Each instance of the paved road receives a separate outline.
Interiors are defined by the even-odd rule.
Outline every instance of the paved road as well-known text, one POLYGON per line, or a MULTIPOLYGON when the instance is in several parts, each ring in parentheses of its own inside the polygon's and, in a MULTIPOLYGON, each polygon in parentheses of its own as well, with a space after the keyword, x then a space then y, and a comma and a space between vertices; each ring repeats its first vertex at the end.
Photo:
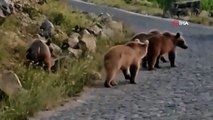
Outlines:
POLYGON ((173 28, 171 20, 165 20, 153 17, 146 17, 136 14, 125 12, 126 11, 106 7, 88 4, 71 0, 68 3, 73 6, 73 8, 96 13, 107 12, 119 19, 131 25, 136 32, 146 31, 155 28, 162 30, 169 30, 175 32, 179 31, 183 32, 185 38, 189 45, 189 49, 187 50, 177 49, 178 55, 176 60, 178 67, 170 69, 168 63, 160 64, 165 68, 155 71, 141 71, 137 79, 137 85, 130 85, 125 83, 123 76, 119 76, 120 83, 116 88, 110 89, 101 87, 97 87, 90 89, 85 98, 80 98, 81 102, 77 105, 68 109, 56 112, 53 116, 41 119, 43 120, 213 120, 213 28, 192 24, 188 26, 174 27, 173 28))

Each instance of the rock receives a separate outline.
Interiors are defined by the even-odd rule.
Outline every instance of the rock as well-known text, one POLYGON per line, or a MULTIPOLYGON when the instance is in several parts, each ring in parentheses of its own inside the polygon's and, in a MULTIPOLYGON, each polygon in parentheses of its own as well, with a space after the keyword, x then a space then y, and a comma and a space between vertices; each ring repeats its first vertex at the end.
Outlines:
POLYGON ((104 26, 101 32, 101 38, 105 38, 106 39, 111 37, 114 36, 114 31, 110 28, 106 26, 104 26))
POLYGON ((17 15, 17 19, 18 17, 19 21, 22 21, 20 23, 23 27, 27 27, 32 24, 35 24, 31 18, 30 18, 28 14, 24 13, 19 13, 21 14, 17 15))
POLYGON ((85 51, 86 50, 88 50, 90 52, 95 52, 96 48, 96 37, 95 39, 94 35, 90 34, 86 29, 84 29, 81 34, 80 40, 79 43, 81 49, 85 51))
POLYGON ((68 42, 69 47, 74 48, 79 42, 79 40, 80 34, 76 33, 72 33, 74 34, 71 34, 67 40, 68 42))
POLYGON ((11 96, 17 95, 17 94, 23 90, 24 90, 20 81, 18 77, 14 72, 9 71, 5 71, 2 73, 0 73, 0 88, 6 95, 11 96))
POLYGON ((88 17, 92 18, 93 19, 97 19, 97 15, 93 13, 88 13, 88 17))
POLYGON ((202 17, 208 17, 209 13, 207 11, 203 10, 200 14, 199 16, 202 17))
POLYGON ((14 5, 15 11, 23 11, 23 3, 22 5, 21 1, 18 1, 14 2, 14 5))
POLYGON ((100 25, 95 24, 95 25, 90 26, 88 29, 94 32, 95 35, 97 36, 101 34, 102 28, 100 25))
POLYGON ((113 21, 109 21, 106 25, 110 28, 114 30, 114 31, 121 32, 123 31, 123 24, 121 22, 113 21))
POLYGON ((83 52, 81 49, 78 49, 68 48, 68 52, 70 57, 74 57, 73 56, 77 58, 81 56, 83 52))
POLYGON ((38 0, 37 3, 41 5, 45 4, 46 2, 47 4, 47 0, 38 0))
POLYGON ((0 8, 0 18, 5 18, 5 16, 2 10, 0 8))
POLYGON ((5 19, 5 15, 4 15, 2 10, 0 8, 0 25, 2 25, 4 23, 5 19))
POLYGON ((98 19, 99 17, 98 21, 103 24, 108 23, 106 22, 112 21, 112 16, 108 13, 104 14, 102 12, 99 16, 98 14, 98 19))
POLYGON ((50 21, 46 19, 44 22, 43 21, 40 27, 39 34, 43 37, 48 38, 53 34, 54 30, 55 29, 53 23, 52 25, 52 21, 51 23, 50 21))
POLYGON ((53 43, 51 43, 50 46, 50 48, 52 48, 54 56, 55 54, 57 58, 59 56, 62 54, 62 49, 57 45, 53 43))
POLYGON ((0 9, 2 10, 4 15, 7 16, 11 15, 11 14, 15 13, 14 5, 12 1, 10 0, 0 0, 0 9))

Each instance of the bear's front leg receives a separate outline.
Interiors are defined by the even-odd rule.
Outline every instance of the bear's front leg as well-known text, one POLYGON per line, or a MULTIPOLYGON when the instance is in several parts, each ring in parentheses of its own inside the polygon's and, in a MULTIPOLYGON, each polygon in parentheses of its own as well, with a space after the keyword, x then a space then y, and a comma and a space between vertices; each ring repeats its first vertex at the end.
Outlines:
POLYGON ((175 51, 174 50, 170 52, 169 52, 168 56, 169 58, 171 67, 176 67, 175 63, 175 59, 176 55, 175 56, 175 51))
POLYGON ((142 60, 142 68, 147 68, 147 57, 144 57, 142 60))
POLYGON ((155 66, 157 68, 161 68, 159 65, 159 61, 161 56, 159 56, 156 61, 155 66))
POLYGON ((113 86, 117 86, 117 82, 113 80, 113 82, 112 80, 110 84, 113 86))
POLYGON ((130 80, 131 78, 129 74, 128 75, 128 70, 126 69, 124 70, 122 70, 124 76, 126 80, 130 80))
POLYGON ((130 68, 131 79, 130 80, 130 84, 136 84, 135 79, 135 78, 137 74, 139 69, 138 65, 131 65, 130 68))
POLYGON ((154 68, 157 60, 157 56, 159 55, 150 55, 148 59, 148 70, 151 71, 156 69, 154 68))

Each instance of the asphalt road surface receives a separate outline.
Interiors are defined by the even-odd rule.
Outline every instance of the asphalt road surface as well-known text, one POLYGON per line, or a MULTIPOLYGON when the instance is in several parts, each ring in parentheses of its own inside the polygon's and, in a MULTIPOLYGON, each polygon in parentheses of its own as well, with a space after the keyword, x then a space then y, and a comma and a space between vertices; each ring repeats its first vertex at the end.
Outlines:
POLYGON ((157 17, 148 17, 118 9, 79 2, 80 1, 69 0, 69 3, 73 8, 89 12, 93 12, 98 14, 102 12, 107 12, 112 15, 117 19, 121 20, 130 25, 137 32, 147 31, 151 29, 168 30, 174 32, 181 31, 190 47, 186 50, 178 48, 176 62, 178 67, 174 68, 170 68, 168 63, 159 63, 163 68, 156 71, 148 71, 144 70, 140 72, 136 80, 137 84, 133 85, 128 84, 122 75, 118 75, 117 79, 120 81, 117 87, 111 89, 102 87, 95 87, 90 89, 84 97, 78 99, 78 104, 74 107, 69 107, 65 110, 57 111, 51 116, 41 119, 44 120, 213 120, 213 28, 189 23, 189 26, 182 26, 176 27, 172 26, 172 20, 156 18, 157 17))

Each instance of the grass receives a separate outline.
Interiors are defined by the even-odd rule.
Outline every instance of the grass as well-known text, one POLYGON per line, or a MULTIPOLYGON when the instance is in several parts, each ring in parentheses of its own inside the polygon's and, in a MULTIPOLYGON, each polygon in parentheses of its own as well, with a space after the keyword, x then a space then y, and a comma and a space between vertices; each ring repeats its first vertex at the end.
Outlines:
POLYGON ((54 25, 59 25, 63 31, 68 32, 70 32, 73 27, 78 24, 80 26, 85 26, 91 23, 91 21, 87 19, 85 15, 83 14, 72 12, 74 13, 70 14, 72 11, 70 11, 70 6, 67 6, 66 3, 60 2, 64 4, 58 5, 58 2, 53 2, 50 4, 46 4, 40 7, 40 10, 49 17, 50 21, 52 21, 54 25), (52 9, 49 9, 50 8, 52 9))
POLYGON ((209 11, 213 10, 213 1, 211 0, 201 0, 201 4, 203 9, 209 11))
MULTIPOLYGON (((62 102, 64 98, 74 96, 81 91, 84 86, 90 84, 95 80, 100 79, 97 73, 102 70, 102 63, 103 55, 107 49, 116 43, 121 41, 127 40, 127 36, 131 35, 125 32, 125 35, 117 34, 113 37, 111 37, 115 39, 105 40, 97 39, 97 49, 96 53, 86 55, 80 58, 70 59, 64 60, 62 69, 61 69, 54 74, 48 74, 40 68, 36 69, 28 68, 24 66, 24 62, 25 52, 27 48, 27 41, 32 38, 33 34, 38 30, 35 30, 38 23, 29 24, 28 26, 22 26, 20 23, 22 22, 15 16, 9 16, 6 20, 0 27, 0 50, 0 69, 7 69, 12 70, 18 75, 23 86, 28 92, 25 92, 16 97, 4 97, 0 102, 0 116, 1 120, 26 120, 28 116, 33 116, 37 112, 41 110, 45 110, 50 109, 54 107, 58 104, 62 102)), ((36 18, 32 19, 37 20, 41 19, 43 14, 47 15, 53 23, 61 28, 63 32, 69 33, 72 27, 76 25, 85 26, 91 23, 90 19, 84 15, 77 12, 73 13, 71 9, 62 2, 56 1, 52 1, 45 5, 41 6, 37 6, 39 11, 36 18)))
MULTIPOLYGON (((135 0, 137 1, 131 0, 88 0, 86 1, 92 2, 98 4, 106 5, 110 6, 124 9, 135 12, 143 14, 158 16, 162 17, 163 15, 163 9, 165 9, 169 7, 172 1, 182 1, 180 0, 135 0)), ((197 23, 199 24, 210 25, 211 27, 213 20, 213 18, 209 18, 208 14, 204 16, 202 14, 198 16, 196 16, 182 17, 179 19, 188 20, 191 22, 197 23)), ((202 11, 203 10, 209 12, 213 10, 213 1, 211 0, 201 0, 202 11)))

